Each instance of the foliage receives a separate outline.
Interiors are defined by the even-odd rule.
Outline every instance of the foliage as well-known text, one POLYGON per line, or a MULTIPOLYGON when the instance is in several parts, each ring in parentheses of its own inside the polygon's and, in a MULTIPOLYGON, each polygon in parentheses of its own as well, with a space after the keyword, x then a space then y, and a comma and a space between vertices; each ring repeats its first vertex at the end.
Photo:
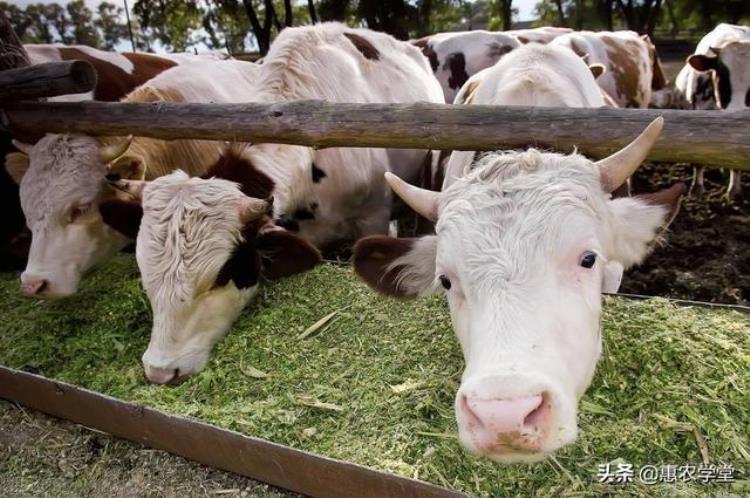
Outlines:
POLYGON ((443 299, 437 298, 398 303, 374 294, 355 278, 350 268, 325 265, 313 271, 263 287, 214 352, 206 369, 173 389, 145 384, 139 359, 147 344, 152 321, 133 256, 121 256, 86 280, 78 296, 59 302, 36 302, 19 296, 17 275, 0 275, 0 313, 4 319, 0 336, 0 363, 76 384, 103 393, 306 450, 379 468, 468 492, 474 496, 596 496, 622 493, 629 496, 746 496, 748 479, 750 408, 746 395, 750 386, 750 316, 728 311, 676 307, 664 300, 634 301, 618 298, 605 298, 603 321, 604 351, 594 381, 581 402, 578 441, 547 461, 538 464, 504 466, 470 457, 457 442, 453 403, 464 362, 443 299), (729 463, 737 467, 736 485, 675 484, 651 486, 634 483, 622 488, 596 482, 598 464, 623 462, 637 465, 698 464, 706 457, 712 464, 729 463), (336 315, 310 333, 311 326, 334 311, 336 315))

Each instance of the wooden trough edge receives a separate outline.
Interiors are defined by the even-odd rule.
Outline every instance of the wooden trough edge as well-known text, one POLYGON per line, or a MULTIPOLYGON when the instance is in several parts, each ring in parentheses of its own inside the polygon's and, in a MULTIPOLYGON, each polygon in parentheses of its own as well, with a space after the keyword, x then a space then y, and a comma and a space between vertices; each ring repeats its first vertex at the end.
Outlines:
POLYGON ((138 404, 127 402, 63 382, 52 380, 42 376, 0 366, 0 397, 66 420, 142 444, 148 447, 163 450, 206 465, 245 476, 288 490, 315 497, 367 498, 392 497, 412 497, 459 498, 467 495, 431 484, 376 470, 360 465, 329 458, 217 427, 212 425, 165 413, 138 404))
POLYGON ((729 112, 598 108, 553 108, 420 103, 395 104, 336 103, 308 100, 271 103, 246 103, 222 104, 158 102, 151 103, 109 102, 45 103, 22 102, 3 105, 0 114, 2 125, 12 131, 79 133, 97 136, 133 134, 162 139, 195 139, 277 143, 322 147, 377 147, 458 150, 492 150, 532 146, 570 153, 575 147, 592 158, 605 157, 630 142, 656 116, 664 116, 665 124, 662 135, 647 158, 655 161, 693 163, 714 167, 750 170, 750 111, 729 112))

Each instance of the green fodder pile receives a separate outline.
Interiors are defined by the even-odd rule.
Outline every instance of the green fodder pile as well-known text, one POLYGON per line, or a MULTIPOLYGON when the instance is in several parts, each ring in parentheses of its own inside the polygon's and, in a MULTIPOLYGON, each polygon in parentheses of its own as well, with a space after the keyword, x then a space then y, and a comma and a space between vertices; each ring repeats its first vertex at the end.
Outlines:
POLYGON ((533 496, 594 495, 610 492, 650 496, 743 496, 750 491, 750 317, 736 312, 678 308, 661 299, 639 302, 613 298, 605 299, 604 352, 593 383, 581 402, 578 441, 541 464, 504 466, 468 456, 458 444, 452 404, 464 363, 443 300, 436 298, 400 303, 372 294, 347 268, 326 266, 263 288, 215 351, 206 369, 175 388, 146 385, 139 360, 147 345, 151 321, 148 302, 140 287, 133 257, 122 256, 86 280, 79 295, 59 302, 38 302, 19 297, 17 275, 0 274, 0 364, 25 369, 124 399, 317 453, 382 469, 482 496, 533 496), (598 465, 610 462, 631 463, 637 468, 647 464, 699 465, 705 459, 714 464, 730 464, 737 468, 735 484, 680 483, 650 486, 635 482, 624 487, 597 482, 598 465), (311 331, 309 327, 332 312, 336 312, 326 324, 311 331))

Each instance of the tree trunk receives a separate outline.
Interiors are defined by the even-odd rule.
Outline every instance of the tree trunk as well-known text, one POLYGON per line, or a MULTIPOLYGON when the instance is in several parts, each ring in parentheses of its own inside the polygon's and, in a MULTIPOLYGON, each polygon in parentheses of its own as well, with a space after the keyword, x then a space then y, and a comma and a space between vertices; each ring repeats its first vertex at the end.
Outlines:
POLYGON ((568 26, 567 20, 566 20, 562 3, 562 0, 554 0, 554 2, 557 8, 560 24, 561 26, 566 27, 568 26))
POLYGON ((284 0, 285 14, 285 27, 289 27, 293 26, 293 13, 292 9, 291 0, 284 0))
MULTIPOLYGON (((265 23, 262 27, 251 0, 243 0, 244 7, 257 41, 260 55, 264 57, 267 53, 270 46, 270 27, 266 28, 265 23)), ((266 13, 266 21, 268 21, 268 10, 266 13)))
POLYGON ((314 1, 315 0, 308 0, 308 9, 312 25, 313 24, 317 24, 318 20, 315 8, 314 1))
POLYGON ((665 4, 669 18, 671 26, 671 33, 672 37, 677 37, 680 30, 680 27, 673 8, 672 1, 670 0, 665 0, 665 4))
POLYGON ((649 15, 646 21, 645 31, 651 39, 654 39, 654 33, 657 22, 661 12, 661 6, 662 0, 656 0, 654 5, 652 9, 649 13, 649 15))
POLYGON ((512 29, 512 0, 501 0, 501 9, 503 29, 508 30, 512 29))

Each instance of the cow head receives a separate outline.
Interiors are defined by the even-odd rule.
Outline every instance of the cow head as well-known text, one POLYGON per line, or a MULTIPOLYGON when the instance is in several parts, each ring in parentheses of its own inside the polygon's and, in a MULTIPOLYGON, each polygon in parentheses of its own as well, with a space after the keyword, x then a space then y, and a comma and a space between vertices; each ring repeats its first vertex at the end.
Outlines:
POLYGON ((691 55, 688 59, 688 63, 694 69, 701 72, 712 71, 713 85, 715 98, 721 109, 731 110, 741 110, 750 107, 750 67, 747 63, 750 58, 750 41, 745 40, 731 42, 719 48, 711 48, 712 53, 691 55))
POLYGON ((659 134, 663 123, 660 117, 626 148, 597 164, 578 154, 566 155, 536 151, 489 153, 480 158, 469 173, 452 181, 441 194, 412 187, 389 173, 388 180, 397 195, 422 215, 436 221, 436 235, 411 240, 376 236, 360 240, 354 250, 354 270, 371 287, 390 296, 415 296, 441 292, 447 297, 453 324, 467 364, 454 402, 461 443, 471 452, 501 462, 537 460, 574 440, 577 432, 577 403, 591 381, 601 350, 601 292, 617 290, 623 269, 642 260, 654 240, 676 212, 684 184, 651 196, 612 199, 610 194, 634 172, 659 134))
POLYGON ((95 265, 112 257, 135 236, 140 215, 140 209, 115 198, 112 192, 106 186, 106 175, 112 174, 127 178, 142 177, 144 171, 128 169, 124 163, 115 168, 109 163, 127 151, 131 137, 111 141, 108 145, 104 145, 94 138, 85 136, 49 134, 33 145, 14 142, 19 151, 6 155, 6 169, 14 180, 20 184, 20 198, 27 224, 33 234, 27 267, 21 276, 22 293, 32 297, 53 298, 67 296, 76 292, 81 276, 95 265))
POLYGON ((261 277, 272 280, 308 270, 320 262, 320 255, 316 248, 297 236, 273 224, 268 216, 273 199, 261 200, 244 195, 237 184, 221 179, 191 178, 179 171, 150 182, 120 180, 113 183, 115 187, 142 201, 143 217, 136 244, 136 256, 144 287, 151 304, 154 320, 150 342, 143 358, 145 374, 151 382, 162 384, 172 383, 203 368, 215 343, 222 338, 245 305, 256 292, 261 277))

